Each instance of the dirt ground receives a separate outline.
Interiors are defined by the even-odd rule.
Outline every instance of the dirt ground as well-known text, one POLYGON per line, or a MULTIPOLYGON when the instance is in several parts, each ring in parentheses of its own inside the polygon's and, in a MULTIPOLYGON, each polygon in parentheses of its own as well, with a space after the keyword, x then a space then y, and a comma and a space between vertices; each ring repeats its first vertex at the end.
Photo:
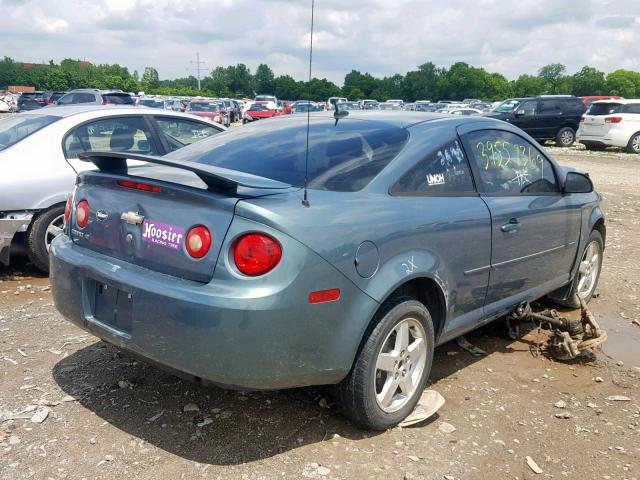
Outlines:
POLYGON ((507 340, 499 324, 468 335, 469 340, 489 353, 475 358, 452 342, 437 349, 430 385, 447 399, 437 416, 417 426, 378 433, 360 431, 339 415, 323 387, 276 392, 236 392, 196 386, 125 355, 66 322, 54 309, 46 277, 39 276, 27 264, 0 270, 0 479, 300 479, 412 479, 640 479, 640 262, 640 157, 615 153, 588 154, 578 149, 550 149, 561 163, 587 170, 606 199, 608 236, 600 288, 590 307, 610 335, 603 351, 580 361, 561 364, 529 351, 538 334, 534 330, 520 341, 507 340), (529 456, 543 471, 536 475, 527 463, 529 456))

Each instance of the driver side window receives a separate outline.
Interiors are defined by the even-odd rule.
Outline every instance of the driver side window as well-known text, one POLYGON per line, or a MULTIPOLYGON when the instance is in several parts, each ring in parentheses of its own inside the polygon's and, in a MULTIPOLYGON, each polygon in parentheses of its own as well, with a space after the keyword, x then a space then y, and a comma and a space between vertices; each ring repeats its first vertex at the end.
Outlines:
POLYGON ((517 107, 516 112, 521 116, 527 117, 528 116, 532 116, 536 114, 537 101, 526 101, 517 107))
POLYGON ((508 195, 545 194, 557 193, 559 190, 553 167, 547 158, 542 154, 538 148, 525 139, 513 133, 500 130, 479 130, 465 136, 470 145, 471 155, 481 182, 483 193, 508 195))

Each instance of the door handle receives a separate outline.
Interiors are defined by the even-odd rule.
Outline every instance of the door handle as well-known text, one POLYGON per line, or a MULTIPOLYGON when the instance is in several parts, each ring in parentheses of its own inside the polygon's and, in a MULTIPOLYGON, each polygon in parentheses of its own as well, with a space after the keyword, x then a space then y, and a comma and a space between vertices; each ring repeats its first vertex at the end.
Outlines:
POLYGON ((501 226, 501 231, 505 233, 509 233, 518 231, 519 226, 519 222, 517 218, 511 218, 509 221, 501 226))

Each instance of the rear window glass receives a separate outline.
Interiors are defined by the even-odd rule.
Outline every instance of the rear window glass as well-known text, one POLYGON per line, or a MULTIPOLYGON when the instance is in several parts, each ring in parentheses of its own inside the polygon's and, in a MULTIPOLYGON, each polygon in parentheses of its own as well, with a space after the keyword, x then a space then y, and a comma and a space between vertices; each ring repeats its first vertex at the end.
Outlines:
POLYGON ((61 117, 49 115, 14 115, 0 120, 0 151, 4 150, 20 141, 44 127, 60 119, 61 117))
MULTIPOLYGON (((310 189, 350 192, 364 188, 401 150, 408 138, 408 132, 403 128, 368 121, 343 119, 336 124, 332 119, 312 119, 309 127, 308 184, 310 189)), ((253 124, 221 134, 180 150, 169 156, 175 159, 202 163, 248 173, 284 182, 300 188, 304 184, 305 170, 307 121, 298 117, 294 119, 286 118, 253 124)))
POLYGON ((623 105, 619 103, 593 103, 589 109, 588 114, 596 116, 607 115, 621 113, 623 105))
POLYGON ((133 99, 130 95, 121 93, 119 94, 103 94, 103 102, 119 105, 131 105, 135 103, 133 99))

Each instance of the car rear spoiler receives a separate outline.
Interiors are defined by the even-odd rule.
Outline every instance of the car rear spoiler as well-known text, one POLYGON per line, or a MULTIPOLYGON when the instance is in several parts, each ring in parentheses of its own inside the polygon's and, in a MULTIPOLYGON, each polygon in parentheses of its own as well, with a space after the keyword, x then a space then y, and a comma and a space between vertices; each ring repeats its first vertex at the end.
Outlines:
POLYGON ((238 171, 194 162, 182 161, 176 161, 168 158, 148 155, 116 152, 83 152, 78 155, 80 160, 94 163, 100 171, 121 174, 127 174, 127 159, 141 161, 190 171, 196 174, 207 186, 210 190, 221 191, 237 190, 238 186, 259 189, 284 189, 291 188, 290 184, 238 171))

